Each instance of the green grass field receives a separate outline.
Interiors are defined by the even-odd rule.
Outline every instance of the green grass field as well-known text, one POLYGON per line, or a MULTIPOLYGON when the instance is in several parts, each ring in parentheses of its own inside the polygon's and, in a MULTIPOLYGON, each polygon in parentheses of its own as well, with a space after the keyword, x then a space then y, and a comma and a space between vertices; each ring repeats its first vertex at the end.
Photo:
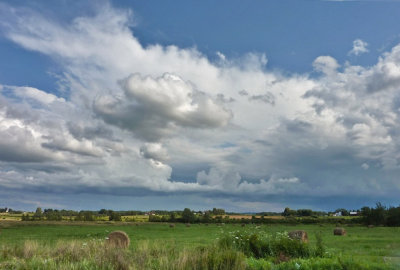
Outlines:
POLYGON ((22 245, 27 241, 34 241, 40 245, 51 246, 61 242, 76 241, 103 241, 111 231, 120 230, 125 231, 131 239, 131 245, 130 249, 134 250, 144 244, 155 243, 160 246, 173 248, 179 250, 197 248, 201 246, 207 247, 216 242, 221 236, 234 231, 263 231, 271 233, 284 231, 301 230, 307 231, 310 239, 310 246, 316 242, 315 233, 321 232, 328 256, 345 257, 360 261, 364 261, 383 265, 386 262, 391 262, 395 265, 400 262, 400 228, 380 227, 370 228, 358 226, 344 227, 347 231, 347 236, 333 236, 334 226, 306 225, 291 226, 281 225, 248 225, 244 227, 230 224, 222 226, 211 224, 207 226, 203 224, 192 224, 189 228, 182 224, 176 224, 176 228, 170 228, 168 224, 156 223, 117 223, 113 224, 97 223, 63 223, 57 224, 38 222, 0 222, 0 246, 15 246, 22 245))

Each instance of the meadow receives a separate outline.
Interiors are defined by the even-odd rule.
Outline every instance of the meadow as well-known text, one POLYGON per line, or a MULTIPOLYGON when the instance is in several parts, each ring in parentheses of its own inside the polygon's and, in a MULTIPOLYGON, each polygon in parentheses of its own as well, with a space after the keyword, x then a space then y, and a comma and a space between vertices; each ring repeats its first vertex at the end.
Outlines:
POLYGON ((248 225, 244 226, 229 224, 193 224, 189 227, 184 224, 177 224, 172 228, 167 223, 154 223, 70 222, 28 222, 2 221, 0 225, 0 269, 64 269, 109 269, 255 269, 400 269, 400 227, 383 227, 345 226, 347 236, 333 236, 334 225, 248 225), (276 263, 270 258, 253 258, 246 256, 239 250, 222 251, 218 246, 218 241, 225 236, 234 233, 268 233, 287 232, 294 230, 304 230, 308 232, 311 247, 315 246, 317 233, 321 234, 325 250, 323 258, 297 258, 286 262, 276 263), (104 243, 108 233, 116 230, 121 230, 127 233, 132 241, 129 249, 115 253, 115 250, 108 250, 104 243), (107 258, 104 262, 97 257, 100 253, 102 259, 107 258))

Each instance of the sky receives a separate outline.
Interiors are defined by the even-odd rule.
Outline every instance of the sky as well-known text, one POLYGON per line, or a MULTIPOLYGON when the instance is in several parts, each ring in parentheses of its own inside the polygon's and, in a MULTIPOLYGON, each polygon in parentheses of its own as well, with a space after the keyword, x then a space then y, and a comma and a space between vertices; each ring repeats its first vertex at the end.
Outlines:
POLYGON ((37 1, 5 0, 0 3, 0 207, 28 210, 37 208, 140 210, 162 209, 169 210, 188 208, 200 210, 216 207, 238 212, 282 211, 286 207, 331 211, 338 208, 355 209, 378 202, 398 207, 400 190, 400 25, 398 18, 400 1, 320 1, 316 0, 226 1, 77 1, 37 1))

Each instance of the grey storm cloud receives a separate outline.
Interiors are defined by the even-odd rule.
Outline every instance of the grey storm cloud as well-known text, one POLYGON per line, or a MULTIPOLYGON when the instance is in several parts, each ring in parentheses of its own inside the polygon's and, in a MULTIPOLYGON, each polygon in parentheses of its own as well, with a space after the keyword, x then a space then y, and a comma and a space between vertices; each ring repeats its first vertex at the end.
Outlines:
POLYGON ((271 93, 265 93, 267 94, 259 95, 253 95, 249 97, 249 100, 252 101, 260 101, 269 104, 274 105, 275 103, 275 98, 273 94, 271 93))
POLYGON ((140 137, 150 140, 158 140, 163 136, 167 136, 172 131, 174 126, 196 128, 215 128, 227 125, 232 115, 230 111, 226 109, 204 93, 199 91, 190 83, 183 81, 180 77, 170 74, 165 74, 161 77, 155 78, 148 76, 144 77, 139 74, 134 74, 122 81, 120 83, 124 91, 124 96, 120 97, 112 96, 100 96, 94 103, 94 111, 108 123, 118 125, 119 127, 131 130, 140 137))
POLYGON ((250 95, 249 92, 243 89, 238 92, 238 94, 241 96, 248 96, 248 100, 251 101, 259 101, 267 104, 274 105, 275 103, 275 96, 270 92, 268 92, 264 94, 254 95, 250 95))
POLYGON ((46 151, 39 146, 35 145, 35 139, 31 132, 17 127, 12 127, 0 131, 0 160, 7 162, 42 162, 49 161, 54 157, 50 151, 46 151))
POLYGON ((112 130, 104 126, 99 125, 97 126, 87 126, 87 123, 67 122, 67 126, 69 131, 73 137, 79 140, 86 139, 87 139, 91 140, 97 137, 112 140, 114 139, 113 132, 112 130))

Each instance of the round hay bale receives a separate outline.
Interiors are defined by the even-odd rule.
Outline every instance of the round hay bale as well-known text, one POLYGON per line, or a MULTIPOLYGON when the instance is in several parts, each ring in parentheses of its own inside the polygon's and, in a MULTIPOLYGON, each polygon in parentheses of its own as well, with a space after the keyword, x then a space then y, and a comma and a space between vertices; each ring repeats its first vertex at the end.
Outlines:
POLYGON ((111 232, 108 236, 107 243, 112 246, 114 247, 121 248, 125 248, 129 247, 130 241, 129 237, 125 232, 121 231, 113 231, 115 232, 111 232))
POLYGON ((338 227, 334 229, 334 235, 342 236, 346 235, 346 230, 344 228, 340 228, 338 227))
POLYGON ((188 223, 187 222, 186 227, 191 227, 191 225, 192 224, 188 223))
POLYGON ((298 240, 302 242, 308 243, 308 235, 306 231, 302 230, 295 230, 297 231, 292 231, 288 233, 289 238, 298 240))
POLYGON ((175 226, 175 224, 169 224, 170 229, 171 228, 174 228, 175 226))

